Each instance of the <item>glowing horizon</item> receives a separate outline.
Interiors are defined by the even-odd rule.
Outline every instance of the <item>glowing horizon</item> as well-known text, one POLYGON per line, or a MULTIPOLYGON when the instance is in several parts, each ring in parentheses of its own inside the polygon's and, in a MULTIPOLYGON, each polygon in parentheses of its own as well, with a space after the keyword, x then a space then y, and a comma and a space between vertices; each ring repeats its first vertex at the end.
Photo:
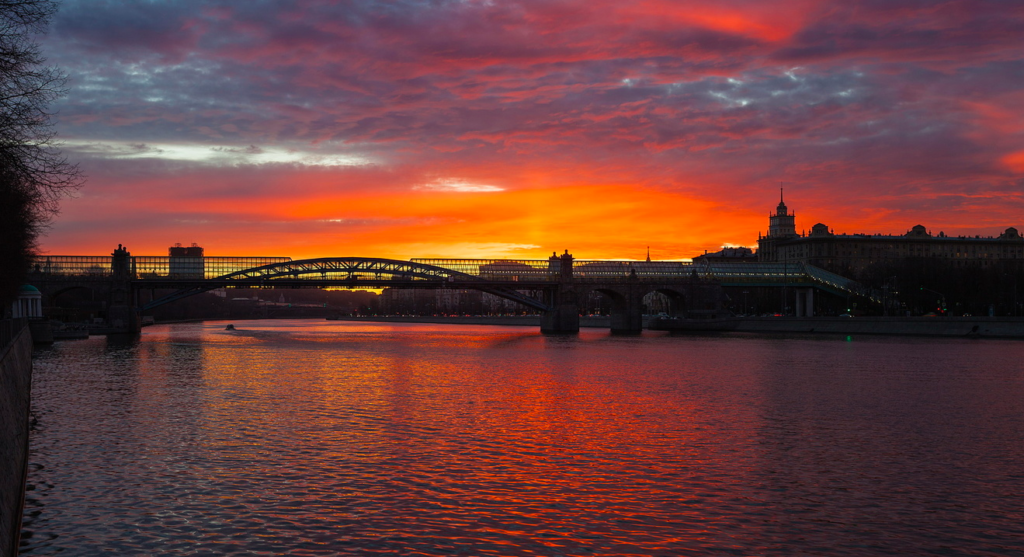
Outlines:
POLYGON ((950 235, 997 235, 1011 225, 1024 230, 1024 50, 1024 5, 962 0, 926 7, 907 1, 849 3, 830 0, 688 2, 577 0, 558 1, 334 2, 302 0, 284 6, 254 2, 93 2, 66 0, 43 41, 45 56, 69 73, 69 95, 54 107, 64 152, 89 178, 39 243, 43 254, 106 254, 122 242, 136 255, 162 255, 173 243, 200 244, 208 255, 371 256, 401 259, 444 257, 542 259, 565 249, 582 259, 644 259, 686 259, 727 246, 754 246, 777 202, 780 181, 800 231, 822 222, 838 232, 902 234, 918 223, 950 235))

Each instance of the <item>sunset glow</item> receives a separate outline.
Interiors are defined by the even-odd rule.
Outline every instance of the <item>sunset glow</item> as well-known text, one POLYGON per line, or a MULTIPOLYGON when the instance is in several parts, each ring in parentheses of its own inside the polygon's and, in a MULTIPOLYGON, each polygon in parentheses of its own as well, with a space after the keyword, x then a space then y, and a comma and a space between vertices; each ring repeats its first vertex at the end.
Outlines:
POLYGON ((754 246, 783 185, 799 231, 823 221, 838 232, 902 233, 919 223, 947 234, 996 235, 1009 226, 1024 227, 1024 48, 1024 4, 967 0, 925 4, 900 0, 852 3, 829 0, 686 2, 585 0, 396 2, 301 0, 293 2, 146 2, 65 0, 43 43, 46 58, 69 73, 69 95, 54 107, 64 152, 89 178, 40 242, 44 254, 105 254, 122 242, 135 254, 163 254, 174 242, 201 244, 209 255, 542 258, 567 248, 579 258, 644 258, 649 245, 654 259, 688 258, 727 245, 754 246))

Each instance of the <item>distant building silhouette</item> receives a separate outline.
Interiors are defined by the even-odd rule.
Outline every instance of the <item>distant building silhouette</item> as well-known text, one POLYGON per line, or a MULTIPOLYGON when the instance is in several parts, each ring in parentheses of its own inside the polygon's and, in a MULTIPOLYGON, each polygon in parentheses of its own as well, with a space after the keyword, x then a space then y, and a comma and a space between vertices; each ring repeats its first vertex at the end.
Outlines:
POLYGON ((181 279, 201 279, 205 277, 204 249, 195 243, 188 247, 184 247, 179 242, 168 249, 169 261, 169 276, 181 279))
POLYGON ((777 251, 779 245, 794 238, 798 237, 795 226, 795 213, 790 214, 784 202, 782 189, 780 187, 780 202, 777 207, 775 214, 769 214, 769 229, 766 236, 759 236, 758 245, 758 259, 762 261, 780 261, 777 251))
POLYGON ((725 247, 721 250, 717 252, 706 253, 692 258, 693 262, 725 262, 729 263, 738 262, 756 262, 759 260, 757 254, 749 247, 725 247))
POLYGON ((801 262, 832 270, 860 271, 877 262, 898 262, 914 258, 926 258, 944 261, 952 267, 988 267, 1000 261, 1013 260, 1024 260, 1024 239, 1015 227, 1010 227, 997 237, 947 236, 941 232, 934 236, 923 225, 917 224, 903 235, 869 234, 837 234, 823 223, 816 223, 806 235, 796 234, 795 215, 789 214, 786 205, 780 200, 776 213, 770 215, 768 234, 758 238, 758 260, 768 262, 801 262))

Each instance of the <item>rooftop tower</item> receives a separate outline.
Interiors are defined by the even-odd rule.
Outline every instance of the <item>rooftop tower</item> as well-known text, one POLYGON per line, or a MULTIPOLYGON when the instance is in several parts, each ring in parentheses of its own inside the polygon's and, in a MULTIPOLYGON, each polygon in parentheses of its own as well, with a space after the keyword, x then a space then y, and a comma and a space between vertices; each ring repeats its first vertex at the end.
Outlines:
POLYGON ((780 203, 778 204, 776 213, 769 215, 770 226, 768 232, 768 237, 773 238, 788 238, 797 236, 795 225, 795 214, 789 214, 783 198, 783 191, 780 187, 780 203))

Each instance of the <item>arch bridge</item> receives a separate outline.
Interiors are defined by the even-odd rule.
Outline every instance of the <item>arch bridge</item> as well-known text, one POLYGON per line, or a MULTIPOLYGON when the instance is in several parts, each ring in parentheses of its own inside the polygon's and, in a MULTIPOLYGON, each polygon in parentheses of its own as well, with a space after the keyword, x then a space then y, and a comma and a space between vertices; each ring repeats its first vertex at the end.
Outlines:
POLYGON ((173 277, 138 279, 137 284, 152 288, 179 288, 175 292, 149 302, 141 307, 143 311, 190 296, 218 288, 313 288, 336 287, 385 288, 472 288, 514 301, 537 310, 546 310, 547 306, 542 302, 509 287, 507 282, 492 280, 437 266, 417 262, 363 257, 339 257, 280 262, 233 272, 213 278, 198 279, 173 277))
POLYGON ((724 286, 787 286, 797 289, 798 315, 811 314, 814 289, 841 295, 872 296, 855 282, 809 265, 777 263, 694 263, 675 261, 618 261, 576 260, 567 252, 542 260, 417 259, 407 261, 367 257, 333 257, 298 260, 282 257, 179 257, 132 256, 121 246, 110 256, 47 256, 37 258, 31 282, 50 292, 95 285, 109 293, 108 319, 118 319, 126 329, 137 329, 138 312, 218 288, 322 288, 473 289, 507 299, 540 312, 543 332, 574 332, 579 330, 578 300, 592 290, 611 299, 611 327, 614 332, 638 332, 642 329, 643 295, 658 291, 669 297, 673 317, 710 317, 723 314, 724 286), (173 292, 140 305, 138 292, 165 288, 173 292))

